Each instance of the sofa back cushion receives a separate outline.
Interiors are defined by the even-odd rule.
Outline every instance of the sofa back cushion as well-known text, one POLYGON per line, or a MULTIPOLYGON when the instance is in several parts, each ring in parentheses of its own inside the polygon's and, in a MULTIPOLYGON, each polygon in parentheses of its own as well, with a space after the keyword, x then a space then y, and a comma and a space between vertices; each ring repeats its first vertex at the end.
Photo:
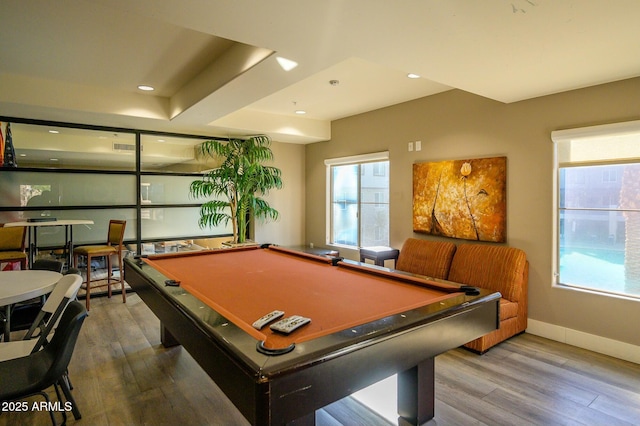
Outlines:
POLYGON ((527 269, 527 261, 524 251, 511 247, 482 245, 476 244, 461 244, 457 248, 451 267, 448 279, 455 282, 471 285, 500 292, 503 298, 516 302, 520 299, 524 282, 528 278, 526 273, 527 269))
POLYGON ((455 244, 448 242, 439 242, 410 238, 405 241, 399 255, 396 265, 396 269, 403 271, 435 278, 446 279, 449 273, 452 259, 456 250, 455 244))

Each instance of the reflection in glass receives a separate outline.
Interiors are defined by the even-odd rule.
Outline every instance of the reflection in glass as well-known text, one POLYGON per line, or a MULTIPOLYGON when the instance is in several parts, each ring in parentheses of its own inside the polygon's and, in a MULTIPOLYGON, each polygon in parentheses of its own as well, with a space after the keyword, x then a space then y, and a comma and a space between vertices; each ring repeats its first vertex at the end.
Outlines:
POLYGON ((199 228, 198 221, 200 216, 198 207, 147 208, 143 207, 141 211, 142 223, 142 239, 146 240, 160 238, 179 238, 185 236, 205 236, 231 234, 231 226, 221 226, 214 228, 199 228))
POLYGON ((205 170, 213 168, 216 164, 210 161, 208 162, 197 157, 195 147, 204 141, 202 138, 190 137, 179 137, 156 135, 141 135, 142 150, 141 155, 141 170, 145 172, 182 173, 199 173, 205 170))
POLYGON ((0 189, 0 207, 42 207, 48 209, 55 207, 96 205, 130 205, 135 204, 135 176, 126 174, 113 174, 106 176, 102 174, 80 173, 54 173, 23 171, 0 171, 0 178, 2 182, 0 189))
POLYGON ((13 138, 19 168, 35 167, 101 170, 135 171, 136 138, 134 133, 118 132, 15 123, 11 123, 13 138))
POLYGON ((141 177, 141 194, 142 204, 146 205, 155 204, 190 204, 203 202, 201 200, 193 198, 189 195, 189 186, 192 181, 199 179, 199 175, 189 176, 178 176, 146 175, 141 177))

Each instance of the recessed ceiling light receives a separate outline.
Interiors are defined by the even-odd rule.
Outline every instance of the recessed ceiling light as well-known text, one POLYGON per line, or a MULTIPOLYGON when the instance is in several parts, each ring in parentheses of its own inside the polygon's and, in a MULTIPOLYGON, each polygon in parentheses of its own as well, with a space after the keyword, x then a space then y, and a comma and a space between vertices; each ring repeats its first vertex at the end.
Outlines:
POLYGON ((58 161, 60 161, 56 158, 51 158, 50 161, 55 161, 53 162, 58 161))
POLYGON ((153 91, 155 90, 154 87, 146 85, 141 85, 137 86, 139 90, 146 91, 153 91))
POLYGON ((279 64, 285 71, 289 71, 297 67, 298 63, 292 60, 280 57, 276 57, 276 59, 279 64))
POLYGON ((420 78, 420 75, 412 73, 408 73, 410 74, 407 74, 407 77, 411 79, 416 79, 420 78))
POLYGON ((295 113, 299 115, 303 115, 306 114, 306 111, 302 110, 296 110, 295 113))
POLYGON ((165 139, 157 139, 157 142, 162 143, 166 142, 165 139))
POLYGON ((49 133, 54 134, 59 134, 60 132, 56 130, 49 130, 49 133))
POLYGON ((19 154, 20 157, 26 157, 27 155, 23 153, 19 154))

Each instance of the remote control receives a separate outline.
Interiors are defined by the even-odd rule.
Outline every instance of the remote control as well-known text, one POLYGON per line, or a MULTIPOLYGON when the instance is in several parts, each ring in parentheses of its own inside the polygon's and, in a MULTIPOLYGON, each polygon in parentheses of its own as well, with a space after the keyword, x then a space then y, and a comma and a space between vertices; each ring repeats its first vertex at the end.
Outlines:
POLYGON ((312 321, 308 318, 296 315, 289 317, 275 323, 270 326, 271 330, 280 332, 286 334, 288 334, 301 327, 309 323, 312 321))
POLYGON ((275 310, 256 320, 252 325, 253 327, 259 330, 263 327, 270 322, 283 316, 285 312, 277 310, 275 310))

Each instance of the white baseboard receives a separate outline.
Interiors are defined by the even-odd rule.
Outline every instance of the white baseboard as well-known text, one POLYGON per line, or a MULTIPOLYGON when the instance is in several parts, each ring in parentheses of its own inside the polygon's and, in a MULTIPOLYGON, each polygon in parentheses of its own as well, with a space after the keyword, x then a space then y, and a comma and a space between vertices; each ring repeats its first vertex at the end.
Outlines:
POLYGON ((599 336, 535 320, 528 319, 528 324, 526 332, 535 335, 571 345, 624 360, 640 364, 640 346, 630 344, 599 336))

